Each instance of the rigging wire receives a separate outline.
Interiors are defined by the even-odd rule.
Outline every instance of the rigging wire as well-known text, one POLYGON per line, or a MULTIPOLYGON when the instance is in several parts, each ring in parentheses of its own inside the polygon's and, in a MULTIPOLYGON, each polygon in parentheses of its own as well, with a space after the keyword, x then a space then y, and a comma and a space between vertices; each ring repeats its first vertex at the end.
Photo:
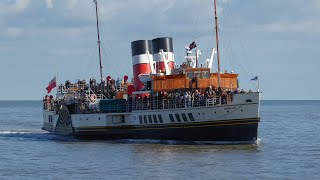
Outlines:
MULTIPOLYGON (((192 16, 195 17, 193 24, 194 24, 194 33, 192 34, 197 35, 199 31, 198 25, 199 23, 200 13, 199 12, 201 11, 197 10, 192 12, 196 15, 192 16)), ((200 1, 202 2, 204 1, 200 1)), ((201 4, 203 3, 199 3, 201 4)))
MULTIPOLYGON (((202 0, 199 4, 198 9, 194 9, 194 12, 197 13, 195 16, 193 24, 194 28, 195 26, 193 33, 192 40, 197 42, 201 42, 207 37, 213 38, 211 39, 214 40, 214 39, 210 30, 210 32, 201 32, 199 29, 200 25, 200 12, 207 12, 202 10, 206 10, 206 8, 214 6, 213 5, 213 1, 208 2, 207 0, 202 0), (209 6, 207 6, 208 4, 209 2, 209 6)), ((202 64, 202 62, 205 66, 206 62, 206 59, 211 56, 212 48, 213 47, 212 44, 213 41, 204 41, 206 42, 203 42, 207 44, 202 47, 206 47, 202 50, 201 51, 201 56, 199 60, 199 63, 202 64)), ((210 22, 208 25, 209 27, 204 29, 211 29, 212 22, 214 22, 214 18, 211 16, 209 16, 210 22)), ((198 46, 201 47, 201 46, 202 45, 198 46)), ((206 24, 208 23, 203 23, 206 24)))
MULTIPOLYGON (((246 47, 244 45, 243 41, 240 37, 240 32, 239 27, 236 23, 233 27, 233 31, 230 31, 230 35, 234 37, 233 39, 240 43, 240 44, 242 51, 238 53, 239 55, 240 53, 241 57, 235 57, 238 55, 233 51, 232 47, 231 42, 230 40, 226 41, 227 38, 225 38, 225 33, 222 32, 221 34, 223 38, 222 39, 226 46, 226 51, 230 50, 230 53, 227 52, 225 53, 228 57, 230 54, 230 60, 233 61, 234 64, 237 64, 246 75, 248 79, 254 77, 254 75, 253 74, 248 72, 243 66, 242 64, 243 62, 248 69, 248 67, 247 63, 245 60, 247 56, 245 51, 246 47), (242 63, 239 61, 243 61, 242 63), (237 61, 235 60, 236 58, 237 60, 237 61)), ((230 16, 232 16, 231 6, 229 1, 226 1, 226 7, 223 12, 222 10, 222 14, 224 17, 227 13, 230 16), (227 12, 229 11, 230 13, 227 12)), ((251 85, 256 89, 257 89, 257 84, 251 81, 250 80, 251 85)))
MULTIPOLYGON (((113 33, 109 33, 108 32, 105 28, 105 24, 107 24, 104 20, 103 15, 101 11, 99 11, 99 23, 101 24, 101 28, 102 40, 104 43, 101 44, 102 48, 103 62, 105 66, 104 70, 107 74, 108 76, 112 74, 119 77, 123 77, 121 76, 130 74, 129 67, 128 69, 127 63, 123 62, 115 62, 114 55, 112 54, 113 50, 113 47, 109 45, 113 41, 118 41, 115 39, 112 40, 109 35, 113 33), (125 73, 123 74, 119 74, 119 71, 112 71, 115 70, 110 67, 116 67, 113 65, 116 65, 117 69, 121 69, 121 73, 125 73), (105 43, 108 42, 110 43, 105 43)), ((108 28, 109 32, 112 32, 112 26, 108 26, 108 28)), ((105 4, 100 3, 101 5, 101 9, 103 9, 104 5, 105 4)), ((129 57, 128 61, 130 61, 131 60, 129 57)), ((115 43, 115 44, 119 45, 116 43, 115 43)), ((116 77, 111 77, 114 78, 116 77)))
MULTIPOLYGON (((96 69, 92 66, 95 66, 97 62, 98 57, 96 51, 96 46, 95 48, 96 43, 92 43, 96 41, 90 41, 89 43, 88 38, 85 38, 84 46, 83 57, 87 57, 87 62, 83 68, 85 70, 78 72, 80 73, 86 77, 95 78, 95 76, 93 72, 97 72, 93 69, 96 69), (82 73, 85 72, 84 74, 82 73)), ((93 9, 90 8, 88 16, 90 16, 90 19, 95 19, 94 14, 95 14, 93 10, 93 9)), ((92 21, 92 25, 93 24, 96 22, 92 21)), ((90 29, 89 31, 91 32, 90 29)), ((93 37, 93 32, 92 35, 93 37)), ((93 25, 92 27, 94 27, 93 25)), ((91 33, 90 34, 91 36, 91 33)))

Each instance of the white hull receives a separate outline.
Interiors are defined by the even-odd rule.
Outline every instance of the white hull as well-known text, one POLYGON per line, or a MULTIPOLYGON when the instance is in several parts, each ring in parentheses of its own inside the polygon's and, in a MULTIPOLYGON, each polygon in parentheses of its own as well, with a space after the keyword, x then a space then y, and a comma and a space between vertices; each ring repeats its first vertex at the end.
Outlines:
POLYGON ((43 116, 44 120, 43 125, 43 129, 50 132, 60 134, 69 134, 85 136, 98 133, 107 136, 108 132, 113 135, 118 133, 122 134, 127 130, 139 130, 140 132, 144 130, 175 128, 184 128, 184 132, 188 129, 197 128, 204 126, 213 126, 217 127, 224 126, 250 125, 253 124, 257 125, 260 119, 259 112, 260 100, 259 93, 248 93, 246 94, 238 94, 234 96, 233 104, 225 105, 206 106, 170 109, 135 111, 124 113, 104 113, 82 114, 71 114, 69 120, 65 120, 61 123, 59 119, 59 115, 52 111, 44 111, 43 116), (122 130, 120 131, 111 131, 115 129, 122 130))

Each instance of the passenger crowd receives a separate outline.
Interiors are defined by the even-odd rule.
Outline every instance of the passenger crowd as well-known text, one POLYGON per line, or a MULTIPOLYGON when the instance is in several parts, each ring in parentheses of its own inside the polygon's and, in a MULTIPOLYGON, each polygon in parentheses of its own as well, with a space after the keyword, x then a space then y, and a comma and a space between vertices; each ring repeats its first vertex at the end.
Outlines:
MULTIPOLYGON (((233 101, 233 94, 246 93, 243 89, 241 91, 237 89, 235 90, 218 88, 211 85, 205 89, 179 90, 172 92, 159 92, 147 96, 137 95, 136 97, 130 96, 128 97, 129 111, 133 109, 137 110, 152 109, 166 109, 175 108, 194 107, 221 104, 227 104, 233 101)), ((71 99, 74 102, 81 103, 80 110, 83 111, 90 109, 99 109, 99 107, 90 107, 94 99, 92 99, 92 95, 99 94, 104 95, 98 98, 107 99, 116 99, 116 92, 122 91, 124 86, 127 82, 118 78, 115 80, 107 77, 107 82, 103 81, 99 83, 94 79, 91 78, 88 85, 85 80, 79 81, 73 85, 69 80, 62 84, 58 88, 58 93, 66 95, 54 99, 53 96, 45 96, 43 100, 44 109, 53 110, 57 110, 61 103, 64 103, 71 99), (69 99, 68 94, 71 94, 69 99)))
POLYGON ((85 95, 85 93, 89 94, 88 92, 90 91, 90 94, 99 94, 103 94, 104 97, 108 99, 113 99, 116 97, 116 93, 123 90, 124 85, 128 82, 119 78, 117 78, 117 80, 109 78, 108 77, 106 81, 102 80, 99 84, 96 80, 96 79, 93 78, 89 80, 89 84, 86 83, 86 80, 78 81, 77 83, 73 84, 68 80, 66 81, 64 85, 62 83, 59 87, 58 92, 61 93, 79 93, 83 95, 85 95))
POLYGON ((123 90, 124 85, 127 83, 126 80, 122 80, 119 78, 116 80, 107 77, 107 81, 102 81, 101 83, 97 83, 96 79, 93 78, 89 80, 89 84, 87 84, 86 80, 80 80, 73 84, 68 80, 63 84, 59 85, 58 90, 58 94, 63 94, 63 96, 58 96, 55 100, 52 95, 50 96, 46 95, 43 99, 43 103, 44 109, 53 110, 59 105, 63 102, 65 103, 69 101, 72 102, 76 102, 81 103, 81 107, 84 109, 89 109, 90 103, 96 100, 89 96, 94 94, 93 98, 97 98, 96 95, 100 95, 102 99, 116 99, 116 93, 123 90))
POLYGON ((246 93, 243 89, 240 91, 237 89, 233 91, 231 89, 227 89, 217 88, 213 86, 209 86, 204 90, 199 89, 195 89, 192 91, 188 90, 184 92, 180 91, 174 92, 163 92, 157 93, 152 97, 151 95, 147 96, 139 96, 135 99, 129 98, 129 102, 136 101, 136 106, 130 107, 131 108, 139 110, 146 109, 167 109, 176 108, 193 107, 213 105, 222 104, 227 104, 233 101, 233 94, 246 93))

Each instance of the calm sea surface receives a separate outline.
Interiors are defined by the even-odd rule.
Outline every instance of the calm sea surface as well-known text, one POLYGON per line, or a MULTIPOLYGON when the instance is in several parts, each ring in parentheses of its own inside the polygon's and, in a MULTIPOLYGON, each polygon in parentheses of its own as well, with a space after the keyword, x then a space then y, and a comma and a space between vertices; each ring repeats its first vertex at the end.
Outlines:
POLYGON ((320 179, 320 101, 263 101, 261 109, 261 122, 259 128, 259 143, 255 145, 184 145, 171 142, 166 143, 153 141, 84 141, 66 137, 51 135, 41 130, 42 120, 41 101, 0 101, 0 179, 320 179))

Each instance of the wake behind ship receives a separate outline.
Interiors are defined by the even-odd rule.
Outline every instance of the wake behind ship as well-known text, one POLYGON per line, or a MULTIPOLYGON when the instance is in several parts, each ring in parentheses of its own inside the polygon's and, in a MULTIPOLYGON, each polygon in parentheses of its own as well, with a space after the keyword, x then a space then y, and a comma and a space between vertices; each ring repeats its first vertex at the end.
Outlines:
MULTIPOLYGON (((200 50, 193 51, 197 46, 195 42, 186 47, 186 55, 181 65, 177 66, 175 62, 173 47, 173 39, 169 37, 162 37, 151 40, 138 40, 131 43, 133 79, 130 83, 127 76, 116 80, 110 77, 103 78, 101 62, 99 26, 97 19, 97 25, 100 68, 100 83, 94 79, 79 81, 75 83, 68 81, 58 87, 56 97, 47 95, 44 99, 43 114, 43 129, 49 132, 57 134, 70 135, 81 138, 106 139, 149 139, 190 141, 241 142, 254 142, 257 138, 258 124, 260 120, 259 110, 260 104, 260 93, 249 91, 239 90, 238 75, 232 72, 220 73, 220 66, 218 36, 218 29, 216 25, 216 49, 212 49, 211 57, 207 59, 205 65, 199 66, 200 58, 200 50), (213 61, 217 53, 217 72, 211 72, 213 61)), ((49 93, 56 85, 55 77, 49 84, 47 89, 49 93)), ((97 12, 97 1, 94 0, 97 12)), ((258 81, 258 76, 252 79, 258 81)))

